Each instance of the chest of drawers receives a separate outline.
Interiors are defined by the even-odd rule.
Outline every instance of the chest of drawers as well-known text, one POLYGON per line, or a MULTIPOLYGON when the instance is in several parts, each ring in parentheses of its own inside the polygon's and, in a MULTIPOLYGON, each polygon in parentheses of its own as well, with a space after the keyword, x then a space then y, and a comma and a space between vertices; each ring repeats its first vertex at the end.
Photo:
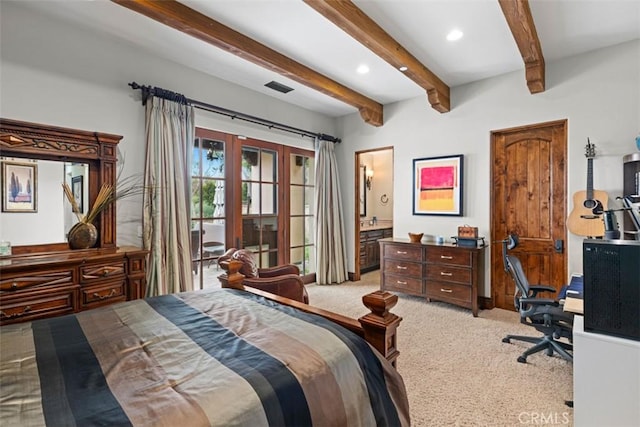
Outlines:
POLYGON ((0 267, 0 325, 57 316, 89 309, 108 304, 144 297, 146 281, 146 259, 147 251, 135 248, 123 248, 121 249, 95 249, 83 251, 65 251, 3 258, 0 267))
POLYGON ((381 290, 405 293, 424 297, 428 300, 436 300, 450 303, 471 309, 475 318, 478 312, 478 288, 483 286, 484 280, 484 248, 472 248, 460 247, 448 244, 443 245, 419 243, 412 243, 405 239, 393 239, 380 240, 382 257, 381 264, 381 290))

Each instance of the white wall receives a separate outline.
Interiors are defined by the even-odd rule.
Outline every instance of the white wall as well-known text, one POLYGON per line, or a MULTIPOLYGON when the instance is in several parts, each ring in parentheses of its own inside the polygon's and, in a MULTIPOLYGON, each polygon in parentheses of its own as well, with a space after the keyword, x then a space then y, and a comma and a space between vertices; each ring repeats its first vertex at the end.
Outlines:
MULTIPOLYGON (((133 82, 160 87, 182 93, 190 98, 304 129, 331 134, 335 134, 335 120, 223 81, 160 58, 146 54, 127 43, 83 29, 72 28, 57 18, 41 15, 13 2, 3 3, 0 18, 0 117, 123 135, 119 148, 125 156, 124 176, 143 173, 144 164, 144 109, 140 102, 140 92, 131 90, 126 84, 133 82)), ((197 109, 196 126, 204 127, 309 149, 314 149, 310 139, 275 131, 197 109)), ((136 236, 138 226, 141 222, 141 204, 139 198, 118 201, 117 241, 119 245, 141 245, 141 239, 136 236)))
MULTIPOLYGON (((480 236, 490 236, 490 131, 495 130, 568 118, 568 195, 584 189, 586 184, 586 163, 584 149, 588 136, 596 146, 598 155, 594 161, 594 188, 607 191, 611 200, 622 193, 622 156, 636 150, 634 140, 640 129, 640 40, 547 64, 546 73, 546 92, 530 95, 526 85, 523 70, 451 89, 451 112, 442 115, 431 108, 425 96, 385 106, 383 126, 378 128, 365 124, 356 113, 339 120, 339 133, 343 140, 336 148, 343 188, 347 236, 354 236, 354 226, 349 219, 354 217, 353 170, 355 151, 394 145, 394 236, 406 237, 408 232, 422 232, 426 234, 452 236, 456 234, 458 226, 466 223, 479 227, 480 236), (464 154, 464 217, 412 216, 412 158, 464 154)), ((570 235, 568 239, 569 273, 582 271, 581 237, 570 235)), ((349 271, 353 271, 354 244, 348 238, 349 271)), ((487 272, 483 296, 490 296, 490 278, 487 272)), ((567 214, 573 208, 569 201, 567 214)))

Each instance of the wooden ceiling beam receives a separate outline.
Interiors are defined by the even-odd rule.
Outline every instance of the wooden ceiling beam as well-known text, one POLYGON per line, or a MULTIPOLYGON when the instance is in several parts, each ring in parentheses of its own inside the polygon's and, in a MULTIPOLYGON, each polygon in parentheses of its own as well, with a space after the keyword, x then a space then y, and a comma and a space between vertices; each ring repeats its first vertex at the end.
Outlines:
POLYGON ((375 126, 383 126, 383 106, 375 101, 256 41, 174 0, 157 1, 153 0, 112 0, 113 2, 203 41, 284 76, 357 108, 361 116, 365 122, 375 126))
POLYGON ((525 76, 530 93, 534 94, 545 91, 545 63, 540 42, 537 33, 528 0, 498 0, 509 27, 512 33, 525 64, 525 76))
POLYGON ((426 90, 429 102, 434 109, 442 113, 450 111, 450 88, 437 76, 418 60, 374 21, 353 3, 349 0, 304 0, 307 4, 398 70, 402 67, 408 68, 402 73, 426 90))

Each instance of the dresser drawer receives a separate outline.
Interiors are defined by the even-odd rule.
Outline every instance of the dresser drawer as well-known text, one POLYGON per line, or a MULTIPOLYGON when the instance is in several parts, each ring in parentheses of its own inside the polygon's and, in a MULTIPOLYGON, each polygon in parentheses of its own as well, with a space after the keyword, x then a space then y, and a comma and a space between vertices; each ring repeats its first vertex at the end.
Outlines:
POLYGON ((426 276, 427 280, 451 282, 468 285, 471 285, 472 281, 472 270, 468 268, 457 267, 448 265, 434 264, 426 264, 426 276))
POLYGON ((383 238, 383 230, 369 230, 371 231, 367 231, 361 232, 361 241, 362 239, 371 240, 377 240, 383 238))
POLYGON ((17 274, 13 277, 6 277, 4 274, 0 282, 0 291, 5 292, 9 292, 35 288, 65 285, 73 285, 73 269, 65 269, 58 271, 36 272, 32 274, 25 273, 21 274, 17 274))
POLYGON ((126 300, 126 280, 112 281, 98 285, 86 286, 81 288, 81 301, 83 308, 117 302, 126 300))
POLYGON ((80 266, 80 283, 84 284, 87 283, 91 283, 105 279, 110 278, 124 277, 126 270, 126 260, 120 260, 108 263, 91 265, 92 264, 80 266))
POLYGON ((423 283, 422 279, 418 278, 413 278, 404 276, 388 274, 384 274, 383 286, 383 290, 388 290, 419 295, 423 295, 423 283))
POLYGON ((471 267, 471 252, 460 248, 433 247, 429 247, 426 252, 426 261, 429 263, 441 263, 452 264, 471 267))
POLYGON ((384 259, 391 259, 402 260, 415 261, 420 262, 422 259, 422 246, 418 244, 413 245, 409 244, 404 245, 392 244, 384 244, 384 259))
POLYGON ((73 286, 55 290, 48 289, 41 291, 31 292, 28 296, 20 295, 4 295, 0 302, 0 324, 7 324, 27 321, 45 317, 50 317, 74 312, 76 305, 77 286, 73 286))
POLYGON ((403 261, 399 260, 387 259, 385 262, 384 272, 390 274, 412 277, 420 279, 423 273, 422 268, 423 264, 416 262, 403 261))
POLYGON ((441 282, 427 282, 426 287, 426 294, 427 298, 431 298, 442 301, 470 303, 472 298, 472 292, 471 287, 463 285, 441 282))

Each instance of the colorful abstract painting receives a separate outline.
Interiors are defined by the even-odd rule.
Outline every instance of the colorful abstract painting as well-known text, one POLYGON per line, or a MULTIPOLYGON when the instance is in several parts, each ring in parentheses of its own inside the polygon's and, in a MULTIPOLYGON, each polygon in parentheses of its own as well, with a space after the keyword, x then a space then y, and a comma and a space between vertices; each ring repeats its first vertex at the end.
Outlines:
POLYGON ((436 215, 447 215, 458 216, 462 215, 462 177, 463 155, 454 156, 414 159, 414 186, 413 195, 414 201, 413 214, 436 215))

